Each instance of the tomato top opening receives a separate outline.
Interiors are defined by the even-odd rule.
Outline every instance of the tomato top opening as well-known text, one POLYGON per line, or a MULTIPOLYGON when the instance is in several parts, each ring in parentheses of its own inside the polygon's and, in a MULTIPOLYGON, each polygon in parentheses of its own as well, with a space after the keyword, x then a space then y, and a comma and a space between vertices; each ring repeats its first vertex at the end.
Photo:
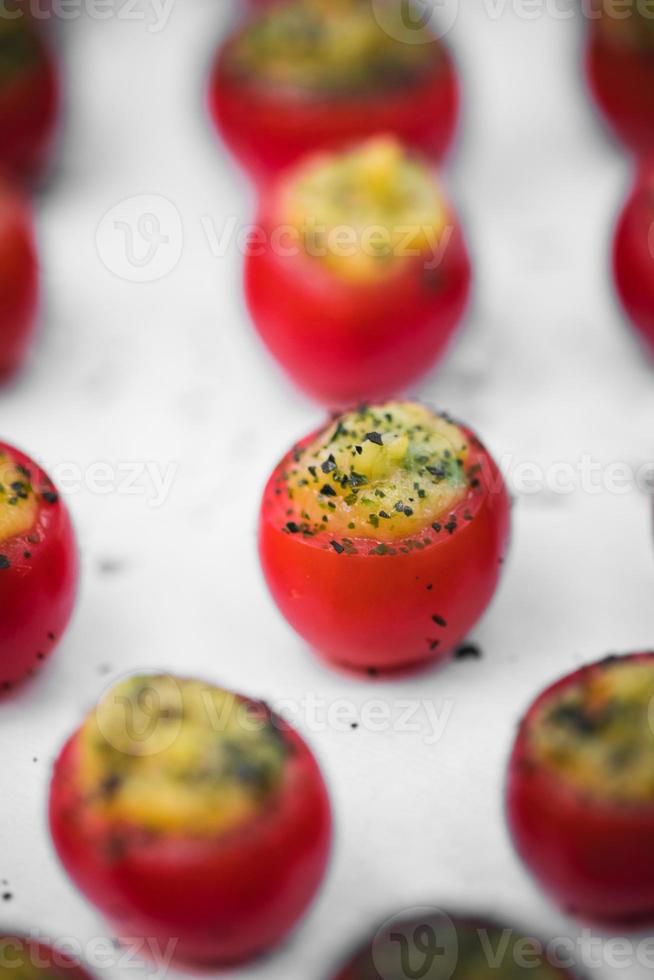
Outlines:
POLYGON ((1 936, 0 941, 0 980, 62 980, 67 977, 77 980, 80 974, 75 970, 73 961, 64 960, 61 954, 45 946, 17 936, 1 936), (55 960, 59 961, 61 968, 57 966, 55 960))
POLYGON ((8 84, 15 78, 32 70, 42 59, 42 52, 38 36, 32 24, 25 13, 21 11, 19 16, 10 18, 0 15, 0 91, 2 86, 8 84))
POLYGON ((361 951, 347 968, 339 974, 338 980, 375 980, 380 976, 388 980, 404 980, 409 974, 409 964, 421 972, 415 974, 427 980, 447 980, 460 978, 474 980, 554 980, 568 975, 549 961, 538 939, 525 936, 516 930, 488 921, 457 919, 435 914, 392 921, 392 926, 379 932, 368 947, 361 951))
POLYGON ((610 659, 580 672, 567 683, 557 684, 528 717, 525 730, 528 758, 564 780, 575 790, 595 799, 620 804, 654 804, 654 655, 610 659))
POLYGON ((468 487, 466 464, 468 445, 465 433, 445 416, 435 414, 418 403, 394 402, 378 406, 366 406, 339 416, 309 444, 296 450, 292 467, 282 475, 294 517, 286 526, 293 533, 300 531, 306 535, 325 534, 389 541, 404 539, 425 529, 449 513, 465 497, 468 487))
POLYGON ((233 830, 257 817, 281 785, 289 751, 287 743, 267 708, 205 683, 166 676, 131 677, 112 688, 86 720, 78 734, 78 777, 80 790, 88 806, 107 821, 153 831, 213 836, 233 830))
POLYGON ((369 281, 388 274, 408 259, 433 253, 447 221, 447 210, 441 190, 429 168, 392 137, 379 137, 344 152, 316 155, 292 172, 282 184, 278 206, 280 223, 291 224, 297 233, 304 254, 314 261, 318 261, 340 277, 354 281, 369 281))
POLYGON ((36 522, 39 510, 39 504, 37 495, 32 485, 30 472, 26 467, 19 463, 5 450, 0 448, 0 543, 30 531, 36 522))
POLYGON ((434 61, 440 59, 440 46, 426 28, 417 26, 411 30, 411 44, 405 39, 399 9, 396 15, 391 5, 385 20, 392 17, 392 22, 383 26, 370 5, 359 0, 288 0, 263 11, 252 19, 229 44, 225 52, 225 68, 229 75, 267 89, 287 90, 308 97, 324 97, 379 96, 380 92, 412 84, 434 66, 434 61))

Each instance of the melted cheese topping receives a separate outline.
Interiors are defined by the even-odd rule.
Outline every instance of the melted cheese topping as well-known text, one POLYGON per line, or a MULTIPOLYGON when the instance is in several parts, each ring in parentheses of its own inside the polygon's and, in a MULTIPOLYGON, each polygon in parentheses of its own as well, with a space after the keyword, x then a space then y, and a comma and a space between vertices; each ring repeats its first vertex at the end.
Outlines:
POLYGON ((580 791, 596 798, 625 803, 654 803, 654 660, 644 661, 622 658, 588 671, 578 682, 562 691, 547 702, 529 728, 529 745, 534 759, 569 782, 580 791))
POLYGON ((13 77, 31 68, 39 59, 39 45, 35 32, 24 13, 21 17, 9 19, 0 15, 0 84, 10 81, 13 77))
POLYGON ((381 90, 409 84, 434 64, 437 43, 426 29, 412 30, 412 44, 398 39, 397 32, 385 30, 378 21, 370 3, 365 0, 290 0, 261 13, 238 35, 227 50, 227 65, 230 73, 243 76, 267 87, 284 88, 315 95, 345 96, 362 93, 376 94, 381 90))
POLYGON ((592 22, 608 42, 639 48, 645 53, 651 53, 654 49, 654 5, 649 4, 649 17, 643 14, 640 0, 593 0, 594 15, 598 18, 592 22))
POLYGON ((30 474, 15 463, 8 454, 0 451, 0 543, 30 531, 37 520, 39 505, 31 483, 30 474))
POLYGON ((446 517, 467 492, 465 466, 468 450, 466 438, 460 428, 447 419, 416 403, 396 402, 347 413, 339 417, 310 445, 296 453, 296 463, 286 477, 290 498, 302 524, 301 530, 388 541, 405 538, 422 531, 446 517))
POLYGON ((387 274, 390 266, 401 260, 435 253, 447 221, 447 209, 439 186, 427 166, 414 157, 393 138, 383 137, 371 140, 348 152, 321 155, 299 169, 286 186, 281 205, 282 220, 296 228, 306 254, 322 262, 341 277, 354 281, 366 281, 387 274))
POLYGON ((54 952, 50 955, 46 949, 41 949, 18 937, 0 937, 0 980, 61 980, 64 976, 72 974, 70 969, 63 968, 59 971, 54 964, 48 965, 49 961, 54 958, 54 952))
POLYGON ((174 832, 211 835, 235 829, 257 815, 281 782, 287 751, 286 742, 262 704, 255 707, 232 694, 199 681, 183 680, 167 676, 129 678, 111 690, 88 717, 79 734, 79 783, 88 804, 114 823, 131 825, 155 832, 174 832))

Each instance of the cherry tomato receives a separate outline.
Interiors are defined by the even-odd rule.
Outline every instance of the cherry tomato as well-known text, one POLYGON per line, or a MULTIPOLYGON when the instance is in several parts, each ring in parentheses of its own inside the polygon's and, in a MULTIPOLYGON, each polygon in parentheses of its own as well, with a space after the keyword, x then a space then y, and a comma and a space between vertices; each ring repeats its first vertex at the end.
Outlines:
POLYGON ((197 681, 160 676, 128 678, 112 689, 67 743, 55 766, 50 795, 50 829, 62 863, 80 890, 114 922, 122 935, 156 939, 179 960, 196 963, 227 963, 253 957, 281 941, 302 915, 313 898, 326 870, 331 840, 331 819, 327 792, 314 757, 300 737, 265 706, 197 681))
POLYGON ((65 954, 62 950, 20 935, 4 934, 0 936, 0 979, 5 980, 76 980, 91 980, 89 973, 79 965, 76 960, 65 954))
POLYGON ((0 690, 5 690, 34 672, 51 653, 60 639, 69 621, 75 601, 78 573, 78 560, 74 535, 68 512, 47 474, 31 459, 13 447, 0 442, 0 690))
POLYGON ((0 144, 0 169, 22 181, 33 181, 42 175, 46 167, 54 137, 59 107, 59 85, 58 72, 52 55, 36 24, 24 13, 17 17, 8 18, 6 13, 0 15, 0 130, 2 137, 0 144))
POLYGON ((406 980, 410 977, 418 977, 422 980, 491 980, 530 980, 570 980, 572 973, 562 968, 541 940, 506 925, 480 918, 457 917, 426 907, 392 918, 368 940, 339 972, 335 980, 406 980))
MULTIPOLYGON (((606 10, 597 20, 591 22, 586 49, 586 69, 592 93, 607 122, 617 138, 638 155, 654 151, 654 32, 652 19, 642 15, 638 6, 620 3, 620 9, 615 16, 606 10)), ((606 4, 607 0, 600 0, 600 4, 606 4)), ((615 0, 608 0, 611 5, 615 0)))
POLYGON ((654 169, 649 165, 644 167, 621 214, 615 233, 613 252, 614 275, 618 293, 624 308, 650 353, 654 355, 654 169))
POLYGON ((33 340, 38 310, 38 265, 30 211, 26 202, 6 184, 0 183, 0 382, 10 379, 22 365, 33 340))
POLYGON ((210 110, 217 126, 234 155, 255 179, 267 178, 312 151, 340 147, 379 133, 392 133, 436 161, 443 157, 453 137, 458 117, 459 91, 457 74, 446 47, 423 27, 412 29, 401 20, 401 5, 371 6, 358 0, 290 0, 284 3, 277 2, 254 16, 229 39, 219 52, 211 76, 209 91, 210 110))
POLYGON ((509 765, 507 792, 508 823, 518 852, 542 887, 565 909, 586 919, 617 927, 654 923, 654 786, 651 775, 654 762, 654 653, 609 658, 570 674, 547 689, 533 702, 521 724, 509 765))
POLYGON ((360 670, 394 670, 445 657, 478 621, 495 592, 507 543, 509 524, 509 502, 505 485, 491 457, 471 431, 415 403, 388 403, 338 415, 327 427, 305 439, 282 459, 267 483, 260 512, 259 549, 264 575, 275 602, 292 627, 330 662, 360 670))
POLYGON ((275 182, 262 196, 256 225, 260 238, 247 253, 244 290, 251 315, 262 340, 301 389, 332 407, 391 397, 427 372, 443 354, 466 309, 470 289, 471 269, 460 225, 430 170, 393 139, 375 139, 341 153, 314 155, 275 182))

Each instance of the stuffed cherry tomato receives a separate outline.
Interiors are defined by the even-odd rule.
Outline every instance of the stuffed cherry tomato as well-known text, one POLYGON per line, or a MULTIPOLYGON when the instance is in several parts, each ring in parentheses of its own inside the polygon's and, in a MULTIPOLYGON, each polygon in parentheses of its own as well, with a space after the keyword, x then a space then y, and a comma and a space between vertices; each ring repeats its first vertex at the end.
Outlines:
POLYGON ((38 265, 30 211, 26 202, 6 184, 0 182, 0 382, 10 379, 22 365, 33 341, 38 311, 38 265))
POLYGON ((9 445, 0 442, 0 690, 5 690, 34 672, 50 654, 63 634, 72 613, 76 592, 78 569, 77 549, 68 511, 49 478, 31 459, 9 445))
POLYGON ((264 706, 198 681, 158 676, 129 678, 111 690, 65 746, 55 766, 51 789, 50 818, 52 835, 62 863, 82 892, 114 922, 123 935, 153 937, 166 946, 172 939, 177 960, 201 963, 226 963, 251 957, 280 942, 308 907, 325 873, 330 848, 331 820, 327 792, 315 760, 301 738, 264 706))
POLYGON ((461 229, 431 171, 392 139, 382 138, 369 141, 343 153, 314 155, 274 183, 262 196, 257 226, 263 242, 250 249, 245 268, 245 292, 251 316, 264 343, 299 387, 332 407, 393 396, 427 372, 443 354, 464 313, 470 290, 470 265, 461 229))
POLYGON ((473 626, 489 604, 497 585, 509 531, 509 502, 505 485, 490 455, 470 431, 416 403, 400 402, 362 408, 337 417, 324 429, 302 441, 279 464, 265 488, 260 517, 259 544, 262 567, 272 595, 287 620, 304 639, 331 662, 362 670, 391 670, 445 657, 473 626))
POLYGON ((654 356, 654 170, 648 165, 641 173, 619 219, 614 239, 613 258, 615 280, 619 296, 624 308, 650 353, 654 356))
POLYGON ((412 976, 426 980, 547 980, 571 980, 572 974, 557 963, 554 956, 548 955, 544 943, 513 928, 480 918, 454 917, 426 908, 391 920, 366 942, 337 975, 336 980, 405 980, 412 976))
POLYGON ((643 11, 640 3, 635 0, 595 0, 595 19, 590 24, 586 55, 587 71, 592 92, 609 125, 617 137, 638 155, 654 151, 654 22, 650 12, 643 11))
POLYGON ((458 113, 458 84, 455 70, 446 48, 423 27, 409 28, 402 19, 403 5, 391 0, 382 16, 368 4, 355 0, 287 0, 255 14, 220 50, 210 81, 210 107, 216 123, 234 154, 255 178, 266 177, 316 149, 336 148, 379 133, 392 133, 435 160, 442 158, 453 137, 458 113))
POLYGON ((32 18, 23 12, 17 17, 0 13, 0 134, 0 170, 22 181, 31 181, 40 176, 45 169, 53 140, 58 116, 59 92, 58 74, 53 57, 32 18))
POLYGON ((648 653, 604 660, 561 679, 539 696, 522 721, 510 763, 507 794, 508 819, 516 848, 533 875, 561 906, 580 916, 614 926, 654 922, 654 654, 648 653))
POLYGON ((73 959, 58 949, 24 936, 2 934, 0 938, 0 980, 90 980, 90 975, 73 959))

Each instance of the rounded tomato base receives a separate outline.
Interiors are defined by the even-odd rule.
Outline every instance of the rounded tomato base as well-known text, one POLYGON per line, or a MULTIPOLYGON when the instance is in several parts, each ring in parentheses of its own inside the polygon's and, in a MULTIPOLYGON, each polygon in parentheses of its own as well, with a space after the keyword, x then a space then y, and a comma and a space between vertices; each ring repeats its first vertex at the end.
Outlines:
POLYGON ((448 53, 444 51, 436 69, 417 84, 366 99, 356 97, 341 101, 310 99, 296 99, 232 81, 226 74, 220 55, 212 72, 209 89, 209 109, 215 124, 232 153, 254 180, 264 182, 311 151, 341 149, 361 140, 382 134, 392 134, 430 159, 438 161, 444 157, 455 135, 459 112, 459 84, 455 68, 448 53))
POLYGON ((613 265, 615 282, 620 300, 631 321, 636 328, 650 355, 654 358, 654 207, 652 203, 652 170, 647 166, 632 192, 620 216, 616 229, 613 247, 613 265))
POLYGON ((22 366, 32 344, 36 324, 39 298, 38 265, 30 212, 27 203, 6 185, 0 185, 0 383, 11 379, 22 366))
POLYGON ((322 268, 319 262, 298 253, 287 256, 276 253, 269 243, 274 240, 274 228, 268 217, 261 215, 261 227, 267 230, 265 250, 247 256, 245 270, 245 295, 250 314, 262 341, 294 382, 302 391, 332 408, 342 408, 361 401, 381 401, 405 389, 427 373, 444 354, 466 310, 470 292, 471 268, 461 229, 453 224, 453 234, 443 245, 443 253, 434 268, 425 257, 412 259, 396 273, 373 283, 351 284, 322 268))
POLYGON ((627 45, 609 43, 595 31, 591 31, 586 47, 586 69, 591 91, 610 128, 619 140, 638 155, 650 153, 654 148, 654 58, 627 45))
POLYGON ((578 680, 585 673, 583 669, 561 680, 545 691, 531 707, 521 726, 509 764, 506 798, 507 820, 516 850, 534 877, 555 902, 569 913, 606 927, 635 928, 654 923, 654 852, 651 845, 654 834, 654 806, 639 808, 620 807, 592 802, 573 792, 552 774, 533 764, 527 755, 524 730, 545 700, 578 680))
POLYGON ((438 533, 428 527, 415 546, 403 541, 383 544, 369 539, 352 538, 356 554, 336 553, 327 535, 318 539, 285 532, 284 499, 276 494, 278 475, 292 462, 289 455, 273 474, 264 493, 259 526, 259 554, 266 583, 280 611, 298 634, 330 663, 358 671, 397 671, 446 658, 468 633, 487 608, 497 588, 509 536, 510 506, 506 487, 492 458, 470 434, 476 449, 470 465, 478 464, 483 491, 471 493, 445 518, 438 533))
POLYGON ((241 830, 217 839, 163 835, 156 838, 128 827, 109 826, 91 812, 76 788, 76 737, 66 744, 55 766, 51 788, 49 814, 52 837, 61 862, 79 889, 113 922, 121 936, 146 937, 179 962, 197 964, 231 964, 253 958, 279 943, 294 927, 315 896, 325 874, 331 846, 331 810, 321 773, 309 749, 296 733, 288 731, 294 754, 277 805, 241 830))
POLYGON ((47 499, 43 499, 35 525, 30 531, 0 543, 0 689, 5 691, 34 673, 52 653, 68 625, 74 607, 78 578, 78 557, 73 528, 67 509, 54 490, 46 474, 27 456, 0 442, 0 450, 8 451, 13 459, 29 471, 34 489, 45 488, 47 499))

